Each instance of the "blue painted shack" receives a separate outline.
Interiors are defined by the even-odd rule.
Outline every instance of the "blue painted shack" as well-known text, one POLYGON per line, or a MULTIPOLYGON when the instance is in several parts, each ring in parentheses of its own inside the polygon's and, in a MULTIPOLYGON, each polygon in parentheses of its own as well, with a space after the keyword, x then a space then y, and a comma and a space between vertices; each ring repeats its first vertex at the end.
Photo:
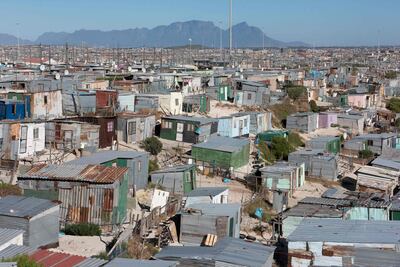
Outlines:
POLYGON ((228 137, 232 137, 249 136, 250 130, 250 114, 244 114, 238 113, 230 116, 219 118, 218 123, 218 134, 221 136, 228 137))
POLYGON ((8 99, 0 100, 0 119, 3 120, 7 119, 10 120, 17 120, 22 119, 29 118, 31 114, 30 111, 30 96, 24 96, 24 100, 8 99))

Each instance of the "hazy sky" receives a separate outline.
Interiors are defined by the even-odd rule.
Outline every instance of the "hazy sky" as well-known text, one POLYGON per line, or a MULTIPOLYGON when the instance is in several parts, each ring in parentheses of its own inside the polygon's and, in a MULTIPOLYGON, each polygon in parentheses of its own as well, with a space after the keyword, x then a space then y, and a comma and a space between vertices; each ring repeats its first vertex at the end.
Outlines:
MULTIPOLYGON (((317 46, 326 45, 370 45, 385 44, 389 45, 400 44, 400 0, 336 0, 332 1, 324 0, 234 0, 234 24, 245 21, 251 25, 261 27, 269 37, 284 41, 304 41, 317 46)), ((151 27, 168 24, 178 21, 185 21, 194 19, 212 21, 216 23, 223 21, 223 27, 227 28, 228 12, 228 0, 76 0, 0 0, 1 19, 0 26, 0 33, 20 34, 22 38, 34 39, 43 32, 50 31, 65 31, 70 32, 80 29, 99 29, 103 30, 120 29, 139 27, 151 27)))

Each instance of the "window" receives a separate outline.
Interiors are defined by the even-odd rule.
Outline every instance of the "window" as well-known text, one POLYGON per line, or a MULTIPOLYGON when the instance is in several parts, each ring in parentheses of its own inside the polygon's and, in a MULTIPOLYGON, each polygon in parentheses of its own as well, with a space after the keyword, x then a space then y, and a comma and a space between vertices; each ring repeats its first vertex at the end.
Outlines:
POLYGON ((244 119, 244 127, 247 127, 247 119, 244 119))
POLYGON ((141 161, 138 161, 138 170, 140 173, 141 169, 141 165, 142 167, 141 161))
POLYGON ((22 126, 21 129, 20 146, 20 151, 19 149, 20 153, 19 151, 20 154, 26 153, 27 145, 27 128, 29 127, 25 126, 22 126))
POLYGON ((179 99, 175 99, 175 105, 178 106, 179 106, 179 99))
POLYGON ((112 121, 110 122, 108 122, 107 125, 107 132, 113 132, 114 124, 112 121))
POLYGON ((172 122, 167 121, 163 121, 162 124, 162 128, 168 129, 172 129, 172 122))
POLYGON ((3 138, 0 138, 0 150, 2 150, 3 142, 3 138))
POLYGON ((33 137, 34 139, 38 139, 39 137, 39 128, 34 128, 33 131, 33 137))
POLYGON ((373 140, 368 140, 367 143, 368 146, 373 146, 373 140))
POLYGON ((234 121, 234 128, 237 128, 237 121, 234 121))
POLYGON ((44 98, 44 104, 46 105, 48 102, 47 95, 45 95, 44 98))
POLYGON ((186 125, 187 131, 194 131, 195 130, 195 126, 192 124, 188 124, 186 125))
POLYGON ((12 114, 14 114, 15 116, 17 108, 17 106, 15 102, 13 105, 12 103, 12 114))
POLYGON ((129 122, 128 125, 128 135, 132 135, 136 134, 136 122, 129 122))
POLYGON ((247 99, 250 100, 252 99, 252 97, 251 93, 248 93, 247 95, 247 99))
POLYGON ((191 182, 191 176, 189 172, 185 174, 185 178, 186 182, 191 182))

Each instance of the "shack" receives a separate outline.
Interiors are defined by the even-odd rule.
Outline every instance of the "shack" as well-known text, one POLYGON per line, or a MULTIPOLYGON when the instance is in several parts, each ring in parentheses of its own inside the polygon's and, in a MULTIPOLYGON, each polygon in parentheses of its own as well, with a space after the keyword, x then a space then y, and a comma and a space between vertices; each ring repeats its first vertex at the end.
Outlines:
POLYGON ((375 221, 328 219, 305 218, 287 239, 288 241, 288 264, 292 266, 344 266, 349 264, 353 264, 357 266, 381 266, 382 256, 388 266, 393 266, 397 265, 400 254, 397 249, 399 245, 398 235, 400 234, 400 222, 394 221, 375 221))
POLYGON ((170 140, 183 142, 195 144, 203 142, 209 139, 211 135, 216 134, 218 129, 218 120, 216 119, 196 117, 184 116, 171 116, 167 117, 163 117, 161 120, 160 138, 170 140))
POLYGON ((340 152, 341 144, 340 137, 332 136, 322 136, 314 138, 313 138, 309 140, 306 144, 306 148, 315 149, 321 149, 327 152, 331 153, 336 154, 340 152))
POLYGON ((159 170, 155 171, 150 174, 151 178, 151 182, 162 187, 164 190, 169 192, 173 194, 178 194, 182 195, 190 192, 196 188, 196 167, 193 163, 188 165, 183 165, 166 168, 159 170))
POLYGON ((74 165, 88 164, 92 164, 105 166, 124 167, 128 168, 128 187, 134 191, 130 192, 132 196, 136 190, 137 190, 146 188, 148 183, 148 169, 149 155, 147 152, 131 151, 102 151, 93 154, 89 156, 84 157, 71 161, 64 163, 74 165))
POLYGON ((116 112, 118 95, 116 91, 110 90, 97 90, 96 93, 96 115, 101 116, 114 116, 116 112))
POLYGON ((198 187, 193 190, 185 195, 184 200, 186 208, 192 204, 201 203, 205 203, 224 204, 228 203, 228 199, 229 191, 228 187, 198 187))
POLYGON ((118 141, 122 141, 126 143, 138 143, 154 135, 156 122, 155 115, 149 114, 140 114, 124 112, 118 114, 117 125, 117 137, 118 141))
POLYGON ((25 96, 25 101, 23 100, 6 99, 0 100, 0 120, 22 120, 26 118, 30 118, 31 114, 30 113, 30 98, 29 96, 25 96))
POLYGON ((23 189, 25 196, 30 197, 31 196, 46 199, 60 201, 60 223, 63 228, 66 224, 82 223, 92 223, 101 226, 104 231, 111 231, 117 229, 118 226, 125 221, 127 212, 128 180, 127 172, 129 168, 113 167, 108 167, 96 165, 52 165, 40 164, 33 167, 26 173, 18 176, 18 186, 23 189))
POLYGON ((353 138, 353 140, 356 140, 361 142, 365 142, 369 150, 370 150, 374 153, 379 155, 382 154, 382 150, 387 150, 392 148, 396 148, 397 133, 382 133, 380 134, 362 134, 353 138))
POLYGON ((288 159, 289 163, 298 164, 305 163, 305 168, 306 176, 325 179, 333 181, 337 180, 338 173, 338 169, 337 156, 333 154, 324 152, 323 150, 315 149, 304 149, 293 152, 289 154, 288 159))
POLYGON ((236 114, 224 117, 219 118, 218 121, 218 135, 228 137, 248 137, 250 132, 250 116, 251 115, 247 114, 236 113, 236 114))
POLYGON ((306 112, 302 113, 296 113, 288 116, 286 122, 286 128, 290 130, 294 130, 301 131, 307 133, 308 133, 312 132, 318 128, 318 113, 306 112))
POLYGON ((238 115, 249 115, 250 117, 250 128, 249 133, 255 135, 272 129, 272 113, 270 112, 243 112, 239 113, 233 114, 233 116, 238 115))
POLYGON ((240 79, 234 81, 234 97, 236 105, 257 106, 264 106, 270 104, 270 97, 269 90, 265 84, 257 82, 246 80, 238 80, 240 79))
POLYGON ((75 149, 81 149, 86 151, 95 152, 99 147, 99 137, 100 125, 94 125, 89 123, 71 120, 54 120, 52 121, 46 121, 45 126, 46 147, 50 148, 50 146, 60 150, 65 150, 69 151, 75 149))
POLYGON ((205 94, 197 94, 195 95, 188 95, 184 96, 183 100, 182 111, 186 113, 193 113, 197 112, 202 113, 208 113, 210 110, 210 97, 205 94))
POLYGON ((365 120, 363 116, 355 115, 342 114, 338 114, 337 119, 337 124, 341 127, 349 129, 352 135, 353 134, 354 135, 363 134, 365 120))
POLYGON ((278 162, 278 163, 260 169, 262 179, 263 179, 262 183, 265 188, 268 189, 266 198, 273 205, 273 209, 280 212, 284 210, 288 207, 289 201, 296 189, 304 185, 305 179, 305 163, 297 164, 289 164, 285 162, 278 162))
POLYGON ((92 116, 90 117, 80 117, 74 118, 74 119, 96 125, 100 125, 99 134, 99 148, 104 148, 112 146, 117 139, 116 131, 117 121, 117 117, 115 116, 108 117, 96 116, 92 116))
POLYGON ((196 166, 204 166, 206 162, 207 164, 213 167, 218 167, 227 170, 232 169, 230 168, 236 169, 246 165, 249 163, 250 144, 247 139, 238 139, 226 137, 216 136, 212 136, 208 141, 198 144, 192 145, 192 156, 196 161, 196 166))
POLYGON ((357 179, 357 185, 360 191, 367 192, 382 192, 388 194, 389 196, 393 196, 394 191, 396 187, 399 183, 399 174, 397 171, 393 171, 385 169, 378 167, 368 166, 364 166, 356 171, 357 179))
POLYGON ((213 204, 199 203, 188 206, 185 210, 181 212, 180 233, 179 239, 181 243, 185 245, 200 246, 207 235, 210 234, 216 235, 218 239, 225 237, 230 237, 239 238, 240 224, 240 212, 241 208, 240 204, 213 204))
POLYGON ((178 261, 180 266, 223 266, 240 267, 244 266, 257 267, 272 267, 275 248, 273 247, 266 246, 260 243, 247 241, 239 239, 225 237, 225 238, 218 240, 213 247, 185 247, 169 246, 163 249, 162 251, 155 255, 155 258, 171 261, 178 261))
POLYGON ((4 228, 20 230, 24 231, 23 236, 23 245, 35 248, 45 246, 53 246, 58 244, 59 226, 59 216, 60 208, 58 203, 51 201, 32 197, 14 196, 8 196, 0 199, 0 228, 4 228))
POLYGON ((333 125, 336 125, 337 123, 337 113, 329 112, 321 112, 319 113, 318 124, 318 128, 329 128, 333 125))

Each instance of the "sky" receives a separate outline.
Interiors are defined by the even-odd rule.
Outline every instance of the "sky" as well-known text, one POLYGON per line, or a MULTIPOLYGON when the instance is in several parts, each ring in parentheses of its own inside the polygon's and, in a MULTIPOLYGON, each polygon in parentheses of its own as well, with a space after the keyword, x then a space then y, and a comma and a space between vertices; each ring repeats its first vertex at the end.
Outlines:
MULTIPOLYGON (((317 46, 400 45, 400 0, 337 0, 333 1, 323 0, 233 0, 233 24, 245 21, 250 25, 260 27, 269 37, 282 41, 302 41, 317 46)), ((81 29, 97 29, 102 30, 125 29, 139 27, 151 28, 160 25, 166 25, 176 21, 201 20, 210 21, 227 29, 229 0, 71 0, 0 0, 1 19, 0 26, 0 33, 6 33, 32 40, 36 39, 41 34, 49 31, 58 32, 62 31, 71 32, 81 29)))

